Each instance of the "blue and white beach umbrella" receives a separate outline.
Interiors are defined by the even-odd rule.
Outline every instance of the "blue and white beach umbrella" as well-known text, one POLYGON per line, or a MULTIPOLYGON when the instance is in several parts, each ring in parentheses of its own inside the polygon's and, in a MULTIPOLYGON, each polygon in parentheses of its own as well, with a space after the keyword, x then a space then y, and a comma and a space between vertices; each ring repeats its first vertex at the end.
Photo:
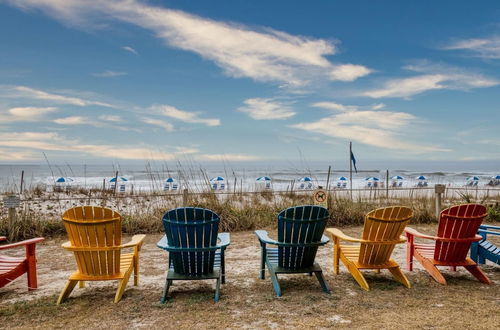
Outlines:
POLYGON ((347 178, 343 176, 342 176, 337 179, 340 181, 347 181, 347 178))
POLYGON ((170 177, 166 179, 165 182, 170 183, 176 182, 175 181, 175 179, 171 177, 170 177))
POLYGON ((417 180, 427 180, 427 178, 425 176, 421 175, 417 177, 417 180))
POLYGON ((467 181, 479 181, 479 177, 475 176, 471 176, 473 177, 469 177, 468 176, 467 181))
POLYGON ((393 180, 401 180, 405 179, 401 176, 397 175, 390 178, 393 180))
POLYGON ((309 177, 303 177, 298 180, 301 182, 310 182, 313 180, 309 177))
POLYGON ((375 177, 369 177, 364 180, 368 181, 379 181, 379 178, 375 177))
POLYGON ((109 182, 116 182, 118 178, 118 182, 124 182, 128 181, 128 179, 124 177, 114 177, 110 179, 109 182))
POLYGON ((222 177, 220 176, 216 176, 218 177, 215 177, 211 179, 210 178, 210 182, 215 182, 222 181, 226 180, 222 177))
POLYGON ((55 181, 58 183, 69 183, 74 181, 74 179, 67 177, 60 177, 55 181))
POLYGON ((271 178, 267 176, 262 176, 264 177, 260 177, 255 180, 259 182, 271 181, 271 178))
POLYGON ((500 175, 498 175, 494 177, 495 178, 493 179, 500 180, 500 175))

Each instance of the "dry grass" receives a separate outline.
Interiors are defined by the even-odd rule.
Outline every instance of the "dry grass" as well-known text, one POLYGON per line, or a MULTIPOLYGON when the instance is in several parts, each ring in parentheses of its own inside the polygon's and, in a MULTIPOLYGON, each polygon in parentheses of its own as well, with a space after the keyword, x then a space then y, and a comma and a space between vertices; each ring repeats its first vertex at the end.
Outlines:
MULTIPOLYGON (((149 235, 141 253, 141 284, 135 288, 130 283, 121 302, 113 305, 116 284, 111 282, 91 283, 84 289, 76 288, 68 301, 59 307, 55 305, 56 298, 70 273, 76 268, 72 255, 60 248, 61 238, 46 240, 38 249, 40 289, 34 292, 26 292, 25 277, 0 289, 0 328, 21 329, 72 328, 78 329, 99 328, 117 329, 130 328, 175 328, 179 329, 238 328, 329 328, 334 327, 363 329, 408 328, 431 329, 476 328, 491 329, 497 327, 500 321, 499 309, 500 303, 500 267, 488 265, 483 268, 495 283, 491 286, 483 285, 463 270, 455 273, 445 270, 448 286, 437 285, 420 267, 408 275, 413 287, 409 290, 393 280, 387 271, 377 274, 368 271, 367 278, 372 290, 368 292, 362 291, 343 266, 339 276, 332 275, 331 244, 319 250, 317 261, 322 266, 333 295, 323 294, 315 278, 304 275, 293 275, 279 277, 284 297, 276 298, 269 279, 258 280, 260 249, 253 233, 246 231, 231 234, 232 243, 227 252, 227 284, 222 286, 221 302, 213 303, 214 283, 193 281, 174 283, 171 300, 165 305, 159 304, 166 266, 166 253, 155 246, 161 234, 149 235)), ((405 247, 401 245, 395 249, 395 259, 402 264, 405 257, 405 247)), ((435 233, 436 225, 411 225, 427 233, 435 233)), ((362 227, 350 227, 343 231, 357 237, 362 227)))
MULTIPOLYGON (((78 205, 99 205, 109 207, 120 212, 124 216, 123 231, 130 234, 141 233, 158 233, 162 231, 161 216, 169 209, 184 205, 181 194, 151 194, 116 196, 110 194, 96 195, 89 191, 87 196, 77 193, 54 193, 38 196, 34 191, 24 196, 22 207, 18 209, 17 218, 13 223, 9 223, 6 210, 2 209, 0 216, 0 235, 5 235, 12 241, 39 236, 52 237, 59 236, 65 232, 59 217, 65 210, 78 205)), ((288 207, 313 203, 311 192, 296 192, 274 193, 270 192, 221 194, 210 192, 189 195, 186 205, 209 208, 221 216, 221 230, 232 232, 260 228, 273 225, 277 212, 288 207)), ((394 196, 388 199, 379 197, 352 200, 344 195, 335 194, 330 196, 330 204, 329 208, 331 215, 329 225, 341 226, 363 224, 364 214, 375 208, 391 205, 405 205, 414 209, 414 223, 430 223, 436 221, 434 214, 434 199, 422 196, 394 196)), ((490 208, 490 220, 500 220, 500 209, 498 205, 490 208)), ((464 200, 448 199, 444 206, 465 202, 464 200)))

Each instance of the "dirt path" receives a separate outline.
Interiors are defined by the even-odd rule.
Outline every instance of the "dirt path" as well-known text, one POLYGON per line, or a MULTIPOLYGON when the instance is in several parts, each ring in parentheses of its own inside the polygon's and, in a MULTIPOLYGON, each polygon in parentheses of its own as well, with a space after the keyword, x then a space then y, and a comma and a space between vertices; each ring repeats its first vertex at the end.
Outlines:
MULTIPOLYGON (((75 328, 104 327, 111 329, 134 328, 283 328, 287 327, 326 328, 332 327, 367 328, 453 328, 457 326, 464 328, 492 328, 499 324, 500 290, 500 267, 489 265, 482 267, 495 284, 491 286, 481 284, 462 269, 457 272, 444 271, 449 284, 445 286, 437 284, 417 264, 415 272, 407 273, 413 286, 409 290, 393 280, 387 271, 377 274, 369 271, 366 277, 372 289, 369 293, 362 290, 342 265, 340 275, 336 276, 332 273, 332 249, 330 244, 320 249, 317 260, 322 267, 332 291, 332 295, 323 294, 315 277, 300 275, 279 277, 284 297, 276 298, 269 279, 259 281, 260 248, 253 232, 231 233, 232 243, 227 252, 227 283, 222 286, 222 297, 218 304, 213 303, 214 282, 189 281, 174 283, 171 300, 165 305, 158 304, 165 278, 166 253, 155 246, 161 235, 148 235, 141 254, 141 272, 140 285, 134 288, 130 281, 121 303, 113 304, 116 285, 113 281, 88 283, 86 288, 74 290, 68 302, 58 307, 55 302, 69 275, 76 267, 72 255, 61 248, 62 239, 48 240, 39 246, 37 253, 38 257, 39 291, 26 292, 26 280, 24 276, 0 290, 0 328, 75 328)), ((400 245, 395 250, 394 257, 404 267, 406 246, 400 245)), ((435 225, 413 226, 429 233, 435 232, 435 225)), ((359 237, 360 227, 343 229, 348 234, 359 237)), ((22 255, 25 251, 18 249, 13 255, 22 255)))

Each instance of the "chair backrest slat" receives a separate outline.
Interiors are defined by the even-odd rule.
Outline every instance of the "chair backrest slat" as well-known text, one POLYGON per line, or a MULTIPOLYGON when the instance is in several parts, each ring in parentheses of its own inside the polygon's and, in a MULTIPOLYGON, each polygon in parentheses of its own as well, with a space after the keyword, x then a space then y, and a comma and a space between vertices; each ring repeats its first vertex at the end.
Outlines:
MULTIPOLYGON (((171 210, 165 213, 163 217, 163 222, 166 235, 170 246, 181 248, 211 248, 217 246, 217 241, 218 227, 220 220, 219 216, 211 210, 200 208, 186 207, 171 210)), ((207 274, 213 272, 215 257, 215 250, 207 250, 205 251, 175 252, 170 252, 169 256, 176 272, 181 274, 194 276, 207 274)))
MULTIPOLYGON (((437 236, 443 238, 472 238, 476 235, 477 231, 483 220, 487 215, 485 206, 478 204, 460 204, 444 210, 440 213, 440 219, 437 236)), ((467 256, 471 242, 449 242, 437 241, 433 259, 440 261, 456 262, 463 261, 467 256)))
POLYGON ((120 272, 120 250, 100 251, 97 248, 108 247, 117 247, 121 245, 121 218, 120 214, 110 209, 96 206, 78 206, 65 211, 62 217, 68 236, 70 242, 73 247, 85 248, 84 250, 74 251, 76 261, 79 272, 85 275, 94 276, 111 276, 120 272))
MULTIPOLYGON (((306 206, 299 206, 286 209, 279 213, 278 218, 278 242, 291 243, 295 244, 320 242, 329 216, 328 210, 319 206, 304 205, 306 206)), ((313 265, 318 247, 295 247, 278 247, 278 266, 288 269, 295 269, 309 267, 313 265)))
POLYGON ((362 243, 360 246, 360 252, 358 262, 367 265, 382 265, 389 261, 391 255, 394 248, 395 244, 374 244, 374 243, 388 241, 397 241, 402 233, 406 225, 410 220, 413 214, 411 208, 400 206, 393 206, 391 207, 379 208, 368 213, 365 217, 364 229, 362 235, 362 239, 373 242, 373 243, 362 243))

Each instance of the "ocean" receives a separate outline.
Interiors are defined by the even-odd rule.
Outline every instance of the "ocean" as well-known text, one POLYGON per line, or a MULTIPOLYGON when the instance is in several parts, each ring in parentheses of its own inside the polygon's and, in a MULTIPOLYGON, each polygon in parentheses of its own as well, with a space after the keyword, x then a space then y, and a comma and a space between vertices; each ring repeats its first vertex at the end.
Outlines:
MULTIPOLYGON (((260 190, 265 183, 258 183, 255 179, 265 176, 270 177, 273 190, 282 191, 300 188, 303 183, 306 188, 310 184, 314 187, 321 186, 325 187, 327 183, 329 164, 325 162, 309 163, 276 162, 270 163, 195 164, 197 163, 166 165, 168 164, 126 164, 90 165, 50 164, 0 165, 0 193, 19 191, 22 171, 24 171, 24 189, 32 189, 36 187, 50 190, 60 177, 69 178, 74 181, 61 184, 76 187, 101 189, 110 185, 110 181, 118 172, 118 176, 127 179, 119 184, 135 191, 163 191, 165 184, 165 180, 170 177, 175 179, 178 189, 187 188, 191 191, 203 191, 215 183, 209 179, 220 176, 225 180, 218 182, 218 189, 223 182, 225 190, 250 191, 260 190), (304 177, 310 177, 311 181, 298 181, 304 177)), ((466 178, 477 177, 477 186, 484 186, 490 182, 491 178, 500 174, 500 167, 495 171, 496 164, 486 163, 467 163, 459 165, 454 162, 440 164, 425 162, 419 163, 412 162, 407 164, 390 164, 389 177, 402 176, 401 187, 412 187, 426 181, 429 186, 439 183, 454 187, 462 187, 471 182, 466 178), (417 180, 418 176, 424 176, 426 180, 417 180)), ((354 188, 365 188, 371 180, 365 180, 369 177, 379 178, 379 184, 386 181, 386 169, 376 169, 376 166, 384 168, 383 164, 373 162, 369 164, 373 169, 360 169, 358 163, 358 173, 353 172, 352 183, 354 188)), ((329 187, 336 187, 342 176, 349 180, 349 169, 336 169, 332 166, 329 182, 329 187)))

